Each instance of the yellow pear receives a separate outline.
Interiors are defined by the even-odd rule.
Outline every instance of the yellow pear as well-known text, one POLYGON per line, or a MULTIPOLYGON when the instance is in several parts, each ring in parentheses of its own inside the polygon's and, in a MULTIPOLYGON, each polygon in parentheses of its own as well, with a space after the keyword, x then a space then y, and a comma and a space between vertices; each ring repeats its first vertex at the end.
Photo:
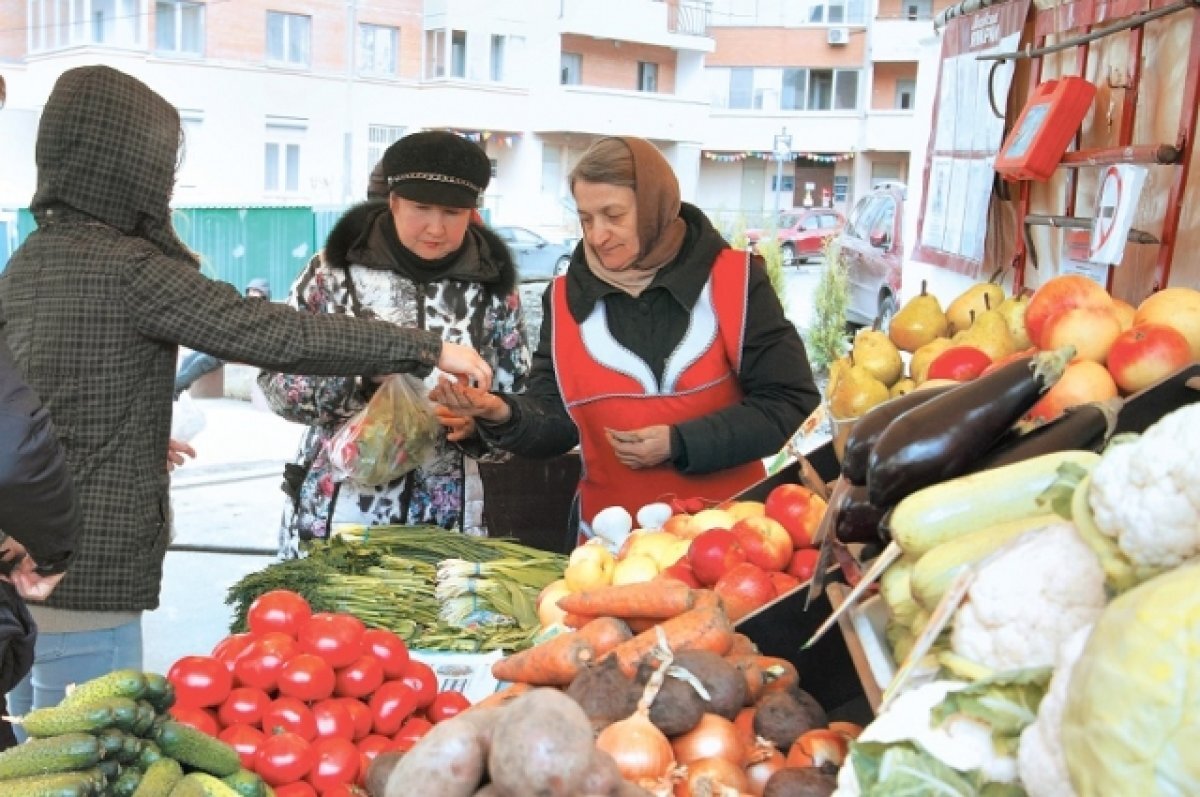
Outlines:
POLYGON ((973 285, 957 297, 949 306, 946 312, 950 325, 951 334, 965 330, 972 325, 972 310, 976 316, 991 308, 998 308, 1005 298, 1005 293, 1002 287, 990 282, 984 282, 973 285))
POLYGON ((923 280, 921 293, 908 301, 892 319, 888 331, 890 339, 899 349, 912 353, 935 338, 947 336, 949 321, 936 297, 926 292, 926 284, 923 280))
POLYGON ((907 394, 916 388, 916 382, 911 378, 906 377, 899 380, 889 389, 889 398, 895 398, 907 394))
POLYGON ((830 397, 830 413, 838 419, 858 418, 871 408, 889 398, 887 386, 864 367, 856 364, 847 369, 842 375, 830 397))
POLYGON ((884 332, 872 329, 863 329, 855 337, 851 357, 854 365, 863 367, 887 387, 894 384, 903 373, 903 362, 897 347, 884 332))
POLYGON ((832 395, 840 378, 844 373, 852 364, 849 356, 843 356, 832 362, 829 367, 829 378, 826 387, 826 398, 832 395))
POLYGON ((914 352, 909 365, 909 372, 912 379, 919 385, 926 380, 929 366, 938 354, 953 345, 950 339, 938 337, 914 352))
POLYGON ((968 328, 954 335, 952 341, 957 345, 966 345, 973 346, 984 352, 991 360, 995 361, 1017 351, 1007 321, 997 310, 986 310, 982 312, 974 314, 974 321, 968 328))
POLYGON ((1023 296, 1005 298, 996 309, 1005 320, 1008 326, 1015 350, 1020 351, 1030 348, 1032 345, 1025 326, 1025 312, 1028 306, 1028 296, 1023 296))

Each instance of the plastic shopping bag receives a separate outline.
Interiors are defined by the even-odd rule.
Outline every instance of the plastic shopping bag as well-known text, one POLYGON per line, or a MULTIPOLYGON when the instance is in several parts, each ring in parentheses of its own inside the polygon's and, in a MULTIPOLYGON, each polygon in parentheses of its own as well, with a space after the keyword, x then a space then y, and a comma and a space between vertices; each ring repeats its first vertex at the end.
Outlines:
POLYGON ((205 415, 188 393, 184 392, 174 401, 170 437, 175 440, 182 442, 189 442, 205 428, 206 422, 205 415))
POLYGON ((405 375, 392 375, 381 384, 366 406, 352 417, 329 441, 329 457, 335 478, 365 486, 377 486, 389 483, 417 467, 431 452, 440 430, 438 422, 420 381, 405 375))

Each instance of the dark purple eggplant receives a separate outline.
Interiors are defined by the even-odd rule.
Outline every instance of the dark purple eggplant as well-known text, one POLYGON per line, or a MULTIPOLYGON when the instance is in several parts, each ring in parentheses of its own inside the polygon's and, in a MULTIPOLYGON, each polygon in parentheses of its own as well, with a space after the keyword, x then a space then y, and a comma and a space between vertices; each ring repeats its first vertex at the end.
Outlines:
POLYGON ((1104 401, 1092 402, 1069 408, 1057 418, 1022 434, 1014 428, 970 468, 972 472, 1003 466, 1049 453, 1070 450, 1088 450, 1100 452, 1116 427, 1117 416, 1123 402, 1119 397, 1104 401))
POLYGON ((880 507, 892 506, 912 492, 968 472, 980 452, 989 450, 1007 429, 1027 412, 1044 392, 1057 382, 1074 352, 1074 346, 1020 358, 919 405, 902 414, 888 425, 872 449, 869 459, 867 484, 871 503, 880 507))
POLYGON ((853 485, 866 486, 869 454, 879 437, 891 422, 905 412, 957 386, 949 385, 916 390, 886 401, 872 408, 856 421, 848 434, 841 463, 841 472, 853 485))
POLYGON ((853 485, 842 494, 842 499, 836 507, 830 507, 827 511, 836 511, 834 531, 837 539, 844 544, 874 542, 879 539, 878 525, 886 511, 869 502, 867 486, 853 485))

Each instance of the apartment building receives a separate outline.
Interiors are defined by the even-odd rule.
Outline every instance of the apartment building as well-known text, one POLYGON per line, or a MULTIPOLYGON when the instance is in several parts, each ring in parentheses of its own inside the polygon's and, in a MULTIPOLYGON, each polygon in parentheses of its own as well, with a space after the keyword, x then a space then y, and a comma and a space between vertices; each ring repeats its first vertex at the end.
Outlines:
POLYGON ((138 76, 179 108, 187 136, 175 201, 180 207, 343 206, 362 197, 370 170, 388 143, 417 129, 447 128, 482 143, 495 167, 485 206, 492 221, 568 231, 574 225, 564 175, 596 136, 619 133, 647 137, 663 150, 679 174, 685 198, 715 213, 761 217, 788 206, 819 202, 845 206, 877 180, 907 179, 919 41, 932 33, 930 18, 945 0, 826 0, 0 0, 0 70, 8 80, 8 106, 0 116, 6 166, 0 173, 0 210, 26 205, 34 186, 33 147, 38 113, 59 73, 76 65, 105 63, 138 76))

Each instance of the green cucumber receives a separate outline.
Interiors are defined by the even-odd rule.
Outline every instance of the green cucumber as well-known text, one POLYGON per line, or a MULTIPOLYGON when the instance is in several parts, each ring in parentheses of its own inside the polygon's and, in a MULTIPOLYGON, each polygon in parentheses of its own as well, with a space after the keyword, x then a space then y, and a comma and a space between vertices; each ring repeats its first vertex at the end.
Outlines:
POLYGON ((53 737, 68 733, 94 733, 113 726, 115 719, 113 707, 104 703, 73 706, 61 705, 35 709, 19 719, 19 723, 28 736, 36 738, 53 737))
POLYGON ((59 704, 62 705, 81 705, 112 697, 123 697, 135 700, 141 698, 146 686, 145 676, 140 670, 130 669, 123 669, 114 671, 74 687, 59 704))
POLYGON ((128 767, 122 770, 118 778, 109 784, 106 790, 106 794, 112 797, 132 797, 138 789, 143 776, 142 772, 135 767, 128 767))
POLYGON ((91 768, 101 760, 103 749, 99 740, 90 734, 82 733, 70 733, 59 736, 29 740, 24 743, 0 752, 0 780, 91 768))
POLYGON ((144 690, 141 697, 149 702, 157 712, 165 712, 175 703, 175 693, 173 685, 162 675, 154 672, 144 672, 143 676, 144 680, 144 690))
POLYGON ((164 757, 156 761, 147 768, 136 791, 133 793, 133 797, 167 797, 184 776, 181 765, 173 759, 164 757))
POLYGON ((102 794, 104 787, 104 775, 95 770, 85 770, 24 777, 3 781, 2 792, 6 797, 91 797, 102 794))
POLYGON ((267 786, 260 776, 248 769, 242 769, 235 773, 222 779, 224 783, 233 789, 241 797, 267 797, 267 786))
POLYGON ((206 773, 194 772, 185 776, 170 793, 170 797, 239 797, 238 792, 218 779, 206 773))
POLYGON ((189 767, 220 777, 231 775, 241 769, 241 762, 237 752, 230 746, 196 729, 172 720, 163 723, 155 739, 162 752, 189 767))

